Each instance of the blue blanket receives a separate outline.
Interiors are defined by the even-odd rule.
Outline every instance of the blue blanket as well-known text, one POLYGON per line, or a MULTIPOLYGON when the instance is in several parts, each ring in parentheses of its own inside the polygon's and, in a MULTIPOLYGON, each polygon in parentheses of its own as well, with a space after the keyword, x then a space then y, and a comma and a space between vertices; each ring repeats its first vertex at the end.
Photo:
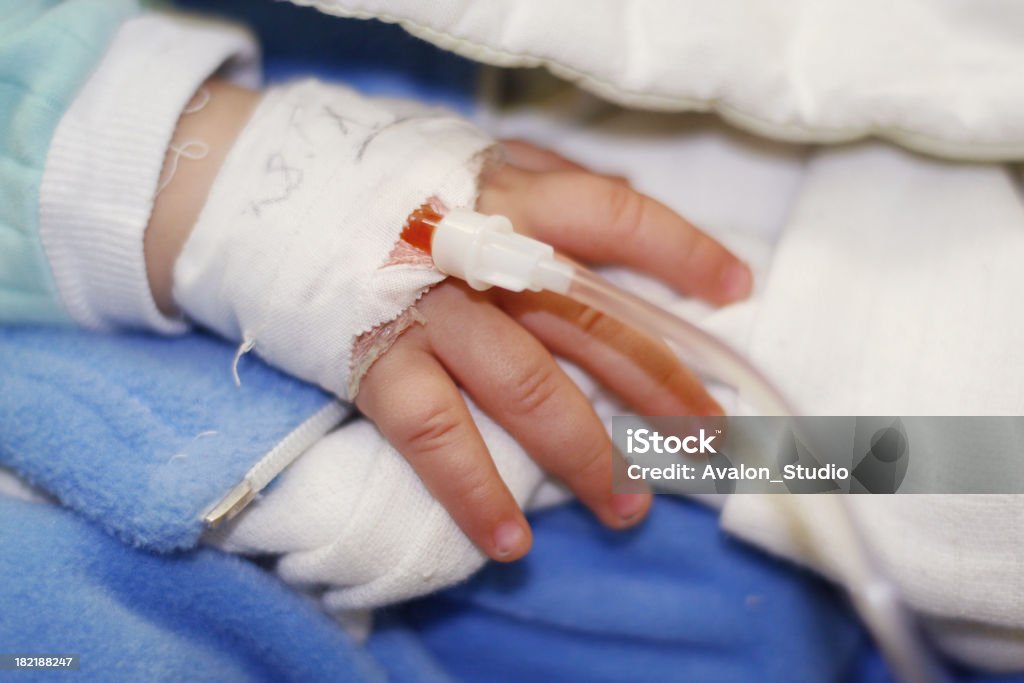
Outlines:
POLYGON ((642 529, 621 536, 601 529, 585 511, 575 506, 535 516, 536 548, 526 561, 511 567, 492 567, 467 585, 381 616, 377 630, 365 648, 354 644, 329 617, 253 563, 207 549, 161 555, 130 548, 65 509, 0 498, 0 648, 3 652, 80 654, 83 680, 112 681, 384 681, 664 681, 850 681, 866 642, 858 626, 827 586, 723 538, 710 512, 679 501, 662 501, 642 529))
MULTIPOLYGON (((0 650, 6 653, 80 655, 80 672, 72 674, 77 681, 238 681, 325 680, 384 681, 383 672, 345 637, 337 625, 308 602, 248 561, 207 550, 160 556, 132 549, 67 511, 54 506, 26 503, 0 497, 0 650)), ((70 672, 45 672, 38 679, 65 679, 70 672)), ((19 671, 14 680, 33 680, 19 671)))
MULTIPOLYGON (((741 545, 720 533, 713 513, 693 503, 661 497, 645 525, 622 535, 602 529, 583 508, 573 505, 532 516, 536 545, 526 560, 513 566, 491 565, 466 585, 379 615, 374 634, 365 646, 354 643, 310 601, 284 586, 256 564, 207 549, 158 555, 124 545, 66 509, 0 498, 0 651, 80 654, 82 669, 76 681, 385 681, 425 683, 460 681, 705 681, 745 683, 752 681, 892 683, 892 679, 841 598, 826 583, 741 545)), ((60 673, 18 675, 17 680, 56 680, 60 673)), ((961 675, 963 681, 1022 680, 961 675)))
POLYGON ((469 584, 391 612, 365 649, 346 639, 337 625, 258 566, 211 550, 194 548, 200 528, 199 514, 281 438, 330 399, 317 390, 281 375, 250 356, 243 360, 241 389, 229 379, 233 347, 198 333, 174 340, 145 335, 104 336, 63 329, 0 328, 0 460, 59 497, 68 508, 0 500, 0 652, 79 652, 91 680, 373 680, 562 681, 647 680, 755 681, 886 680, 883 667, 865 679, 874 656, 857 622, 836 592, 819 580, 724 537, 712 512, 687 502, 662 498, 644 526, 624 534, 607 531, 576 505, 535 516, 535 551, 516 566, 490 566, 469 584))
POLYGON ((319 390, 289 378, 247 355, 240 362, 241 387, 235 387, 231 372, 234 349, 202 333, 169 339, 145 334, 111 336, 58 328, 0 327, 0 463, 16 470, 101 527, 132 544, 163 551, 194 546, 202 529, 201 514, 241 480, 246 471, 293 429, 333 399, 319 390))

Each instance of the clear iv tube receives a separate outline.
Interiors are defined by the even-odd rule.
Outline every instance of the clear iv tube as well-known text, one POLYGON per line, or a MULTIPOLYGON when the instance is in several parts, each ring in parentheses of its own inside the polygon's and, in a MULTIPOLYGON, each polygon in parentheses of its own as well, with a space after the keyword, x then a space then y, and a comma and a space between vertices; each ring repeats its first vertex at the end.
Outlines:
MULTIPOLYGON (((585 268, 574 265, 570 284, 565 294, 574 300, 662 338, 671 344, 698 373, 723 381, 740 391, 750 405, 764 415, 794 416, 794 412, 784 398, 762 374, 741 356, 699 328, 643 299, 620 289, 585 268)), ((945 683, 950 680, 941 663, 926 642, 893 583, 884 571, 852 509, 847 495, 826 496, 827 501, 838 508, 833 518, 846 525, 846 533, 853 541, 844 583, 852 603, 898 678, 905 683, 945 683)))
MULTIPOLYGON (((692 369, 705 377, 721 381, 737 389, 748 404, 762 414, 789 417, 796 415, 786 400, 763 375, 739 354, 696 326, 642 299, 618 288, 587 269, 558 257, 550 246, 515 233, 509 220, 501 216, 489 216, 466 210, 456 210, 444 215, 432 205, 424 205, 412 214, 402 233, 403 241, 432 254, 436 266, 444 273, 461 278, 478 290, 494 285, 513 291, 546 290, 561 294, 668 342, 692 369)), ((899 679, 907 683, 944 683, 949 680, 938 658, 931 651, 901 599, 896 585, 888 578, 845 494, 824 497, 836 507, 836 516, 852 542, 846 561, 848 569, 844 580, 852 602, 899 679)))
POLYGON ((699 374, 719 380, 737 389, 749 403, 763 415, 790 416, 794 414, 784 398, 764 376, 739 354, 696 326, 640 298, 612 285, 586 268, 574 265, 571 283, 566 295, 578 302, 607 314, 637 329, 646 331, 662 338, 673 346, 685 361, 699 374))

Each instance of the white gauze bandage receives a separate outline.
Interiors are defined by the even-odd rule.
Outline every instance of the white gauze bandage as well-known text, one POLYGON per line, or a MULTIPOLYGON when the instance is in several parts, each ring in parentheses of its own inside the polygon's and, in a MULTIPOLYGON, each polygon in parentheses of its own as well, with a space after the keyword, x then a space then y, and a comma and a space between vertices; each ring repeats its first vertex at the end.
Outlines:
POLYGON ((427 263, 386 263, 409 213, 432 196, 451 208, 474 206, 479 173, 494 142, 464 120, 445 111, 402 100, 364 97, 345 87, 306 80, 268 90, 224 162, 195 227, 175 266, 174 298, 189 317, 252 350, 277 367, 348 400, 353 343, 358 336, 397 317, 444 276, 427 263))

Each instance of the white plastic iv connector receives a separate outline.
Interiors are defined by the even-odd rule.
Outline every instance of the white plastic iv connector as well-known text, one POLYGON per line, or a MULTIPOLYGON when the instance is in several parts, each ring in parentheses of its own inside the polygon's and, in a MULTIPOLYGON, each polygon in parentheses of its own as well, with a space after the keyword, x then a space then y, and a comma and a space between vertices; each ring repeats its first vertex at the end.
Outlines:
POLYGON ((562 294, 568 293, 573 276, 573 265, 556 259, 554 249, 548 245, 515 232, 508 218, 498 215, 487 215, 466 209, 455 209, 446 214, 436 226, 432 238, 432 254, 435 265, 441 272, 463 280, 476 290, 485 290, 493 286, 516 292, 526 289, 533 291, 546 290, 562 294))

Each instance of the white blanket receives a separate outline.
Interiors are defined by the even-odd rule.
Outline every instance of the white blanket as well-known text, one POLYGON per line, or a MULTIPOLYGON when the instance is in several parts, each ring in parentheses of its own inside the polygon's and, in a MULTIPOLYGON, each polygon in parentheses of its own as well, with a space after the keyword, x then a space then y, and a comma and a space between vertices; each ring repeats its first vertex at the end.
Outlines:
MULTIPOLYGON (((1024 319, 1016 312, 1024 286, 1024 212, 1018 179, 1006 166, 949 163, 921 157, 880 143, 809 149, 757 140, 702 117, 613 112, 595 124, 593 110, 577 122, 536 108, 495 121, 498 134, 536 137, 601 169, 629 174, 639 188, 663 200, 724 240, 752 262, 758 282, 753 300, 717 311, 674 297, 667 289, 620 272, 612 276, 710 329, 750 355, 806 415, 1021 414, 1024 409, 1024 367, 1018 350, 1024 340, 1024 319)), ((855 509, 884 563, 947 652, 980 667, 1007 670, 1024 668, 1024 575, 1020 571, 1024 508, 1014 496, 926 496, 857 497, 855 509)), ((841 579, 847 547, 834 536, 831 509, 812 497, 747 495, 729 498, 722 513, 723 526, 740 536, 841 579)), ((564 101, 549 103, 554 112, 569 108, 564 101)))
POLYGON ((1014 0, 906 0, 896 3, 885 0, 775 0, 761 4, 734 0, 496 0, 481 2, 466 0, 292 0, 334 14, 397 21, 410 32, 478 61, 505 66, 543 66, 610 100, 633 107, 674 111, 712 109, 735 124, 764 134, 796 141, 838 142, 874 133, 912 147, 945 155, 979 159, 1022 158, 1024 149, 1024 6, 1014 0))

